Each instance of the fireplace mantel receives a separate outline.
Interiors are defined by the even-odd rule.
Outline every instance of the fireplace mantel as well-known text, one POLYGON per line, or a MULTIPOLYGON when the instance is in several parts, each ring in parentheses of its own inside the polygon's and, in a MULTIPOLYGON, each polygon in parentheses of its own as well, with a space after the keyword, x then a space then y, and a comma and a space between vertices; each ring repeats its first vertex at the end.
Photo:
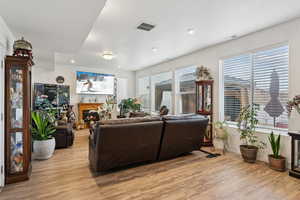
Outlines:
POLYGON ((103 103, 79 103, 78 106, 78 123, 84 128, 88 128, 88 124, 84 123, 83 120, 83 112, 87 110, 98 110, 98 107, 103 105, 103 103))

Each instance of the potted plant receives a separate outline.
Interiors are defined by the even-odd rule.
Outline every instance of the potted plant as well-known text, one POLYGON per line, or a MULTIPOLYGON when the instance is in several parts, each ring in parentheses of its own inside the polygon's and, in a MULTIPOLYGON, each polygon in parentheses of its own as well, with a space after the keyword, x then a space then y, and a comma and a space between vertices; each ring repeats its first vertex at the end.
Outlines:
POLYGON ((136 112, 140 111, 141 107, 141 105, 137 98, 129 98, 127 99, 123 99, 118 106, 119 106, 120 110, 120 114, 121 116, 125 116, 128 115, 129 117, 130 112, 136 112))
POLYGON ((53 125, 50 121, 47 113, 43 111, 33 111, 32 114, 32 119, 33 121, 32 128, 33 146, 34 158, 37 159, 41 160, 48 159, 53 155, 55 148, 55 139, 53 136, 56 130, 53 125))
POLYGON ((273 132, 272 132, 268 138, 272 148, 273 154, 268 155, 269 161, 269 167, 274 170, 279 171, 285 171, 286 167, 286 158, 280 155, 280 135, 277 136, 277 139, 275 136, 273 132))
POLYGON ((226 122, 224 122, 218 121, 214 123, 214 139, 213 141, 215 149, 218 149, 222 151, 222 153, 225 153, 226 148, 225 141, 227 140, 228 136, 227 126, 226 122))
POLYGON ((265 144, 264 142, 258 141, 258 139, 256 135, 255 136, 255 131, 258 121, 256 117, 257 116, 256 111, 256 109, 249 105, 243 108, 239 116, 238 123, 238 129, 240 133, 240 138, 243 142, 242 146, 241 144, 240 146, 240 150, 243 158, 245 162, 252 163, 254 163, 256 160, 258 149, 263 148, 264 148, 265 144))

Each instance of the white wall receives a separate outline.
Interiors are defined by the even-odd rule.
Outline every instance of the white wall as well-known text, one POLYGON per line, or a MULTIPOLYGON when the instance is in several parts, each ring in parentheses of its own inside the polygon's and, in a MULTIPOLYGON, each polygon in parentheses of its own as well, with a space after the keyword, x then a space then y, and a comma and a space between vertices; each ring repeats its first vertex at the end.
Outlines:
POLYGON ((75 112, 77 108, 77 105, 80 101, 81 96, 88 98, 94 99, 96 96, 100 102, 104 102, 106 95, 80 95, 76 94, 76 71, 84 71, 89 72, 104 73, 113 74, 121 81, 126 82, 124 79, 127 79, 127 84, 128 84, 127 91, 122 91, 122 93, 117 93, 124 98, 126 94, 129 97, 135 97, 135 72, 130 71, 126 71, 119 69, 112 69, 112 70, 104 68, 93 68, 83 67, 72 65, 67 66, 57 65, 51 69, 52 68, 45 68, 38 63, 32 68, 32 83, 47 83, 56 84, 56 76, 62 76, 66 79, 64 85, 70 85, 70 103, 75 106, 75 112))
MULTIPOLYGON (((1 16, 0 17, 0 62, 3 62, 4 57, 2 56, 9 54, 11 54, 12 50, 12 46, 14 39, 14 37, 5 23, 1 16)), ((2 165, 4 170, 4 121, 0 121, 0 168, 2 165)), ((0 68, 0 113, 4 113, 4 68, 0 68)), ((4 174, 0 174, 0 187, 4 186, 4 174)), ((4 116, 3 120, 6 117, 4 116)))
MULTIPOLYGON (((300 69, 300 18, 292 21, 269 28, 234 40, 197 51, 191 54, 177 58, 167 62, 163 63, 141 70, 137 71, 136 76, 136 81, 140 77, 156 74, 162 72, 171 71, 175 69, 195 65, 199 66, 203 65, 209 68, 215 80, 214 89, 214 120, 219 120, 220 115, 219 102, 220 98, 219 93, 219 61, 225 58, 247 52, 284 43, 289 44, 290 52, 289 75, 289 97, 291 98, 300 93, 300 83, 299 85, 300 69)), ((235 129, 230 129, 231 133, 229 139, 229 147, 231 151, 239 153, 239 147, 240 141, 235 129)), ((290 139, 287 135, 282 138, 282 154, 288 157, 290 163, 290 139)), ((289 122, 289 130, 300 130, 300 116, 293 115, 289 122)), ((267 154, 271 152, 269 147, 259 153, 258 159, 261 160, 267 161, 267 154)), ((263 133, 257 134, 265 141, 267 141, 267 134, 263 133)))

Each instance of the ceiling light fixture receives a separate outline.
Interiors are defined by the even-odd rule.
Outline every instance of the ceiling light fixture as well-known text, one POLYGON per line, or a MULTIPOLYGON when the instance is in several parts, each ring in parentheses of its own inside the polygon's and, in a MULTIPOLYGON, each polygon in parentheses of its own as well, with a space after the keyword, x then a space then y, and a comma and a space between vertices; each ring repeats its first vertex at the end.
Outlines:
POLYGON ((157 52, 158 49, 155 47, 153 47, 152 50, 153 52, 157 52))
POLYGON ((102 55, 102 57, 106 60, 112 60, 114 57, 113 53, 110 51, 104 51, 102 55))
POLYGON ((187 30, 187 31, 189 35, 194 35, 195 33, 195 29, 191 28, 187 30))
POLYGON ((71 58, 70 63, 74 64, 76 62, 74 61, 76 60, 72 59, 71 58))

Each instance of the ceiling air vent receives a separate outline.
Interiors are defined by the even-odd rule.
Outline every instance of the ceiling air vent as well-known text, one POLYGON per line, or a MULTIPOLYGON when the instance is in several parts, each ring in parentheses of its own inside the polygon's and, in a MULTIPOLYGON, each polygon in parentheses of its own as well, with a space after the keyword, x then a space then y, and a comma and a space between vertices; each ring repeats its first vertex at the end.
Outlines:
POLYGON ((155 26, 150 24, 144 23, 140 24, 137 28, 138 29, 146 31, 151 31, 155 26))

